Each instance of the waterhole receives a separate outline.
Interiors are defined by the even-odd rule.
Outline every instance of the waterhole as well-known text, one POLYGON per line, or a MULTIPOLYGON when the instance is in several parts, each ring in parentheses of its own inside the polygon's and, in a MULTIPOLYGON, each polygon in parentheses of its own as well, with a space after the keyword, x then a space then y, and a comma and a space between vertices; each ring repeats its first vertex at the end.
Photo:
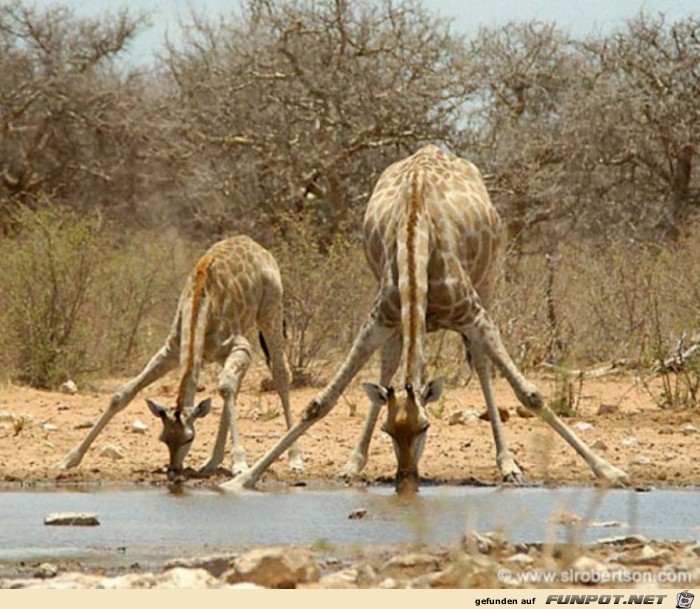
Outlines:
POLYGON ((642 534, 651 539, 683 541, 697 538, 700 521, 700 490, 662 489, 639 493, 632 490, 599 490, 592 488, 483 488, 439 486, 422 488, 420 494, 410 500, 398 499, 390 487, 332 490, 293 489, 283 492, 222 493, 214 489, 121 488, 107 487, 102 489, 9 491, 0 492, 0 562, 68 558, 97 559, 126 563, 152 558, 239 550, 253 546, 300 544, 385 544, 422 542, 431 544, 458 542, 467 529, 483 532, 500 531, 512 542, 536 542, 555 537, 565 542, 572 533, 571 527, 558 524, 556 514, 564 512, 610 525, 589 527, 581 532, 583 543, 615 535, 642 534), (42 524, 47 513, 68 511, 97 512, 101 525, 94 527, 53 527, 42 524), (359 518, 349 518, 354 510, 359 518))

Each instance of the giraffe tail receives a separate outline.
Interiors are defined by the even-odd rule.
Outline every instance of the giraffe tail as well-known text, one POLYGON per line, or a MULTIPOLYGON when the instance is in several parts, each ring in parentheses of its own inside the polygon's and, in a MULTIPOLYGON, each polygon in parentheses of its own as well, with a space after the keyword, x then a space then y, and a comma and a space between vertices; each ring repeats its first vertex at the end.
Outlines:
POLYGON ((397 234, 397 253, 399 289, 401 297, 401 319, 403 338, 404 381, 418 387, 423 385, 424 351, 428 289, 429 225, 423 198, 423 181, 419 168, 414 168, 410 175, 410 180, 405 191, 406 195, 406 212, 397 234))
POLYGON ((183 312, 181 323, 181 335, 180 364, 181 374, 176 403, 176 414, 191 410, 194 405, 194 400, 198 375, 202 365, 206 328, 209 315, 210 299, 207 290, 207 281, 212 257, 206 254, 196 265, 192 279, 192 287, 188 302, 189 306, 183 312))

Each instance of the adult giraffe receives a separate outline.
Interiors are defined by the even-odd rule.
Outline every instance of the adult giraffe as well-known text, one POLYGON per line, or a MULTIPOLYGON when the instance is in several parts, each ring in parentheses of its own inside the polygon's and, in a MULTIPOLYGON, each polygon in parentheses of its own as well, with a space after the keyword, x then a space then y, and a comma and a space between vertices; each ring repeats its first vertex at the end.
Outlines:
POLYGON ((489 413, 496 446, 497 460, 504 481, 522 482, 522 472, 507 447, 491 388, 489 364, 493 360, 510 384, 519 400, 543 419, 583 457, 597 476, 617 485, 628 475, 595 454, 545 405, 538 391, 518 370, 503 345, 498 330, 488 313, 495 277, 495 268, 502 223, 488 196, 480 174, 474 165, 429 145, 384 170, 369 201, 364 220, 365 252, 380 287, 373 308, 358 334, 350 352, 334 378, 306 408, 300 421, 249 470, 222 486, 232 489, 254 486, 267 467, 315 422, 330 412, 344 389, 377 348, 382 347, 380 385, 364 384, 372 404, 359 441, 343 473, 357 476, 366 463, 369 443, 381 406, 387 404, 387 416, 383 428, 393 439, 397 462, 396 487, 398 492, 418 489, 418 466, 429 424, 425 404, 440 397, 442 382, 425 380, 425 333, 445 328, 459 333, 470 350, 489 413), (388 385, 403 360, 399 393, 388 385))

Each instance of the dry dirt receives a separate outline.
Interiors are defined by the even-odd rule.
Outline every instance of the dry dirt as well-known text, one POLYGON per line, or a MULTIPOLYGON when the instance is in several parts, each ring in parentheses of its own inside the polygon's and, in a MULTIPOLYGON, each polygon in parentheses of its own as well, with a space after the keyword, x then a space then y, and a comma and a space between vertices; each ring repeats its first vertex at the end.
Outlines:
MULTIPOLYGON (((59 471, 54 464, 88 432, 80 426, 94 421, 109 402, 110 395, 125 379, 112 379, 81 390, 75 395, 41 391, 5 384, 0 395, 0 412, 15 415, 13 420, 0 414, 0 483, 115 481, 143 482, 163 481, 167 454, 165 446, 158 441, 159 422, 149 413, 143 398, 147 396, 171 405, 176 377, 168 377, 145 391, 111 422, 76 469, 59 471), (100 454, 107 445, 121 449, 122 459, 100 454), (145 433, 133 432, 131 426, 137 419, 149 425, 145 433)), ((652 383, 651 392, 627 374, 583 382, 576 416, 566 419, 570 425, 589 423, 593 428, 576 432, 590 444, 598 440, 600 455, 629 472, 634 485, 696 485, 700 484, 699 436, 684 427, 700 427, 700 409, 660 409, 654 399, 661 387, 652 383), (601 405, 614 412, 598 415, 601 405)), ((451 415, 460 410, 485 410, 478 384, 474 379, 465 387, 447 387, 443 404, 429 406, 432 420, 421 465, 421 477, 445 483, 495 484, 499 480, 489 422, 482 420, 450 425, 451 415)), ((585 462, 538 418, 522 418, 516 414, 516 400, 503 378, 495 381, 496 402, 511 414, 504 426, 507 440, 529 482, 551 484, 591 484, 595 481, 585 462)), ((331 481, 344 464, 359 434, 369 404, 357 381, 348 389, 334 410, 300 439, 308 471, 302 475, 289 472, 285 461, 274 464, 262 482, 331 481)), ((250 465, 282 435, 285 425, 276 393, 260 391, 264 370, 257 366, 245 380, 236 409, 250 465)), ((199 397, 214 397, 213 413, 198 423, 198 434, 187 463, 195 469, 205 462, 212 448, 221 409, 214 372, 203 379, 199 397)), ((364 474, 367 481, 389 481, 393 475, 395 463, 390 440, 377 428, 364 474)), ((298 417, 318 389, 305 388, 291 391, 294 418, 298 417)), ((543 376, 533 379, 548 398, 554 392, 554 380, 543 376)), ((221 468, 214 480, 225 480, 228 472, 221 468)), ((365 371, 362 380, 372 378, 372 371, 365 371)), ((228 453, 224 465, 231 465, 228 453)))

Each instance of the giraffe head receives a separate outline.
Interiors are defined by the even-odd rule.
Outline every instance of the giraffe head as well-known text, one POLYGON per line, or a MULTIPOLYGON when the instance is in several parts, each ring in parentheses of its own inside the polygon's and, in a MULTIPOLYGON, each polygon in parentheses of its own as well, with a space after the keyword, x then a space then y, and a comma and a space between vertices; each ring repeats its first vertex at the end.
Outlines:
POLYGON ((167 446, 169 453, 169 464, 167 470, 168 480, 175 480, 183 472, 183 464, 195 438, 195 421, 199 418, 206 416, 211 410, 211 398, 204 399, 188 414, 177 408, 172 411, 165 407, 149 399, 146 400, 148 406, 153 415, 161 419, 163 426, 159 439, 167 446))
POLYGON ((443 380, 433 380, 421 391, 410 384, 405 385, 405 392, 398 396, 393 388, 367 383, 362 386, 375 405, 387 405, 387 415, 382 429, 392 438, 397 462, 397 469, 395 481, 396 490, 398 494, 417 492, 419 483, 418 464, 422 454, 429 423, 425 408, 428 403, 438 400, 443 390, 443 380))

